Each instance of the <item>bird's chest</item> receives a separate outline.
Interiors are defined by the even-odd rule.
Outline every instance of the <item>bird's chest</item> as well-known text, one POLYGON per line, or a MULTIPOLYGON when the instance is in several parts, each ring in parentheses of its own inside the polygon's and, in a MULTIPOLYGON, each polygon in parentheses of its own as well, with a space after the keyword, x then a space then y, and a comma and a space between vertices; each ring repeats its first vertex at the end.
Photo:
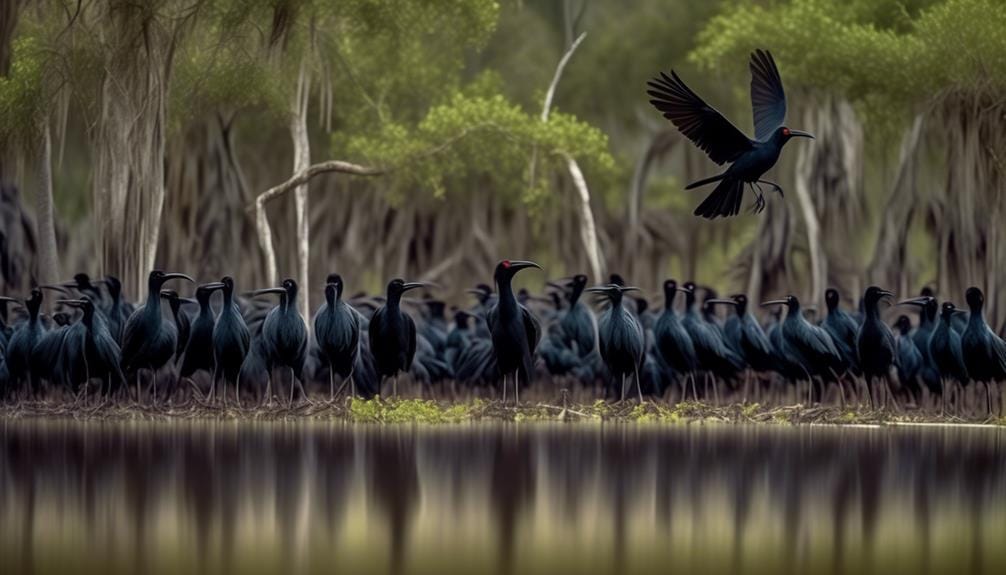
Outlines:
POLYGON ((748 182, 753 182, 761 178, 761 176, 775 165, 780 155, 780 149, 770 144, 761 145, 742 156, 732 165, 730 171, 737 175, 742 180, 748 182))

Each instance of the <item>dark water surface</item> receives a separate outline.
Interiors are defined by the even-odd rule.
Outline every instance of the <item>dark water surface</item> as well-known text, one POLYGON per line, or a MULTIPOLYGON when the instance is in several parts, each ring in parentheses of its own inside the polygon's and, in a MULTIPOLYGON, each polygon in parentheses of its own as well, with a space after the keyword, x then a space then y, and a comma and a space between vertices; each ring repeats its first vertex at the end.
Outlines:
POLYGON ((696 426, 674 428, 621 425, 478 425, 434 428, 357 426, 323 423, 99 423, 0 421, 0 573, 357 573, 380 572, 427 573, 1006 573, 1006 431, 968 428, 888 428, 884 429, 696 426))

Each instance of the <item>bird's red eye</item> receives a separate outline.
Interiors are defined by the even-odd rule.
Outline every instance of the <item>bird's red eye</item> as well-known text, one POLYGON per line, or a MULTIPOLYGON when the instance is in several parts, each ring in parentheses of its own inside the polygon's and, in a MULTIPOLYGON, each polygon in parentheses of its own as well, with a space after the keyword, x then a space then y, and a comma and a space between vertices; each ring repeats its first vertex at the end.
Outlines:
POLYGON ((509 268, 511 266, 511 262, 508 260, 503 260, 502 262, 502 266, 505 268, 509 268))
POLYGON ((783 128, 783 135, 786 136, 790 136, 790 130, 787 128, 783 128))

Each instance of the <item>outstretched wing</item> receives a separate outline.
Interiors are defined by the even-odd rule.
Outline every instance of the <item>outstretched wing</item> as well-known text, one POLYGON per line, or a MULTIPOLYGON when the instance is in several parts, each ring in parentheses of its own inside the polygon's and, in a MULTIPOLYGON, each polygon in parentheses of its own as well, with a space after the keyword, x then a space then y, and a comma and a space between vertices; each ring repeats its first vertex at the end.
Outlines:
POLYGON ((752 76, 751 83, 751 97, 756 140, 765 141, 778 128, 784 124, 786 113, 786 99, 780 76, 774 60, 769 52, 760 49, 751 54, 750 67, 752 76))
POLYGON ((650 102, 688 138, 718 164, 735 161, 742 153, 751 149, 752 141, 717 111, 706 103, 682 82, 673 70, 670 77, 663 73, 659 77, 648 82, 650 102))

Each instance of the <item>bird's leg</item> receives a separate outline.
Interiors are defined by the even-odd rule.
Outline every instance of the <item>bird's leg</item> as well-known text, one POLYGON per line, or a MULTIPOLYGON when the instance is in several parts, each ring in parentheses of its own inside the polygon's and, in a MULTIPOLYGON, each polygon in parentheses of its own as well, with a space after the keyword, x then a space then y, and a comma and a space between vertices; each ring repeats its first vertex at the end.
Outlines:
POLYGON ((514 374, 514 383, 515 389, 514 393, 515 399, 515 409, 519 407, 519 368, 514 374))
POLYGON ((397 386, 398 382, 398 374, 396 373, 393 379, 393 395, 397 400, 398 396, 397 386))
POLYGON ((694 372, 692 372, 689 377, 691 378, 691 384, 693 396, 693 401, 698 402, 697 391, 697 385, 695 377, 694 372))
POLYGON ((503 396, 502 400, 504 407, 506 406, 507 386, 506 387, 507 381, 507 376, 503 374, 503 380, 502 384, 503 388, 503 396))
POLYGON ((775 183, 765 180, 757 180, 756 183, 765 184, 770 186, 782 196, 780 197, 784 197, 784 193, 782 187, 775 183))
MULTIPOLYGON (((329 401, 330 403, 334 402, 335 397, 334 380, 334 370, 330 364, 329 372, 330 394, 329 401)), ((341 393, 341 387, 340 390, 341 393)))
POLYGON ((621 390, 620 403, 625 401, 625 397, 626 391, 625 387, 626 379, 626 375, 623 373, 621 376, 621 390))
MULTIPOLYGON (((993 416, 992 407, 991 381, 984 382, 986 393, 987 415, 990 420, 993 416)), ((86 393, 86 386, 85 391, 86 393)))
POLYGON ((634 375, 637 389, 638 397, 640 404, 644 403, 643 402, 643 397, 641 389, 641 384, 639 376, 638 367, 636 367, 634 375))
POLYGON ((267 398, 266 402, 266 406, 272 408, 272 380, 273 370, 270 368, 267 375, 267 381, 266 394, 267 398))
POLYGON ((715 404, 718 406, 722 404, 720 395, 719 386, 719 381, 713 375, 711 378, 714 400, 715 404))
POLYGON ((752 191, 756 195, 755 201, 750 210, 754 214, 762 213, 766 206, 763 190, 757 182, 753 182, 748 184, 752 191))
POLYGON ((295 382, 295 377, 293 368, 289 369, 291 376, 290 383, 289 407, 293 406, 295 386, 296 380, 295 382))

